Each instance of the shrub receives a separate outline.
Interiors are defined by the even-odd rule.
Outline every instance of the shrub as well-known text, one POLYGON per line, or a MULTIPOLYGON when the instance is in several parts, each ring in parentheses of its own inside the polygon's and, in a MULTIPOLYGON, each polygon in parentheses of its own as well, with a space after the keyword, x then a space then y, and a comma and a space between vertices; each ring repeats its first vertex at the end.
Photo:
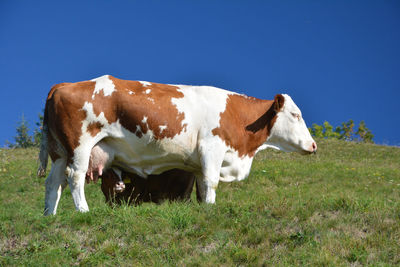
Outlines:
POLYGON ((319 138, 331 138, 340 139, 348 141, 357 141, 362 142, 373 143, 373 139, 374 135, 372 134, 371 130, 367 128, 364 121, 360 121, 357 131, 354 130, 355 125, 353 120, 350 119, 349 121, 341 123, 341 126, 337 126, 334 131, 332 126, 329 122, 325 121, 322 126, 314 123, 309 130, 312 136, 319 138))
POLYGON ((15 143, 13 143, 6 141, 6 145, 11 148, 19 148, 38 147, 40 146, 40 142, 42 133, 41 131, 43 122, 43 115, 39 113, 39 122, 35 122, 37 127, 34 131, 33 136, 30 135, 29 132, 30 131, 27 120, 25 118, 23 113, 21 118, 22 119, 18 122, 16 130, 17 134, 14 138, 15 139, 15 143))

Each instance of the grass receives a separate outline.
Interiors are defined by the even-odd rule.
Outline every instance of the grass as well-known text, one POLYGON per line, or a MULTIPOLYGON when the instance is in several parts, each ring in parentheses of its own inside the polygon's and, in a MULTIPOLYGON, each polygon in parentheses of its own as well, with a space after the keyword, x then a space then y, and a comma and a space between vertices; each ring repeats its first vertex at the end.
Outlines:
POLYGON ((138 207, 123 206, 112 209, 106 205, 99 184, 86 185, 86 194, 91 211, 83 214, 74 211, 72 199, 68 188, 64 193, 56 216, 42 217, 44 202, 44 180, 35 176, 37 149, 0 150, 0 265, 47 265, 51 266, 70 265, 175 266, 180 265, 201 266, 231 265, 264 266, 356 266, 360 265, 383 266, 400 266, 400 148, 331 140, 318 140, 319 151, 318 155, 302 156, 297 154, 266 151, 259 153, 254 161, 251 174, 246 180, 236 183, 220 183, 217 193, 217 205, 198 204, 194 201, 187 203, 144 204, 138 207))

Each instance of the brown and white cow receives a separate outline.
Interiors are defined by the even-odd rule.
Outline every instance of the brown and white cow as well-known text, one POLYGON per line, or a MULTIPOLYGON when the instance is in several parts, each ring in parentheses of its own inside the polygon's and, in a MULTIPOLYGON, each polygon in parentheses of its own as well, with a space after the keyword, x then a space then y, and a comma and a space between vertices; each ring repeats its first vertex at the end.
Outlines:
POLYGON ((76 209, 83 212, 89 211, 84 192, 85 177, 88 169, 91 152, 98 142, 102 142, 112 149, 112 166, 144 177, 176 168, 195 173, 202 200, 207 203, 215 203, 216 189, 219 181, 240 181, 248 176, 254 155, 261 149, 271 147, 285 151, 296 151, 305 154, 315 152, 318 147, 310 135, 299 109, 287 94, 277 94, 274 100, 263 100, 208 86, 167 85, 147 82, 122 80, 106 75, 92 80, 74 83, 64 83, 56 85, 50 91, 46 102, 40 158, 41 164, 38 170, 39 176, 44 174, 49 153, 53 163, 51 171, 46 181, 45 214, 55 214, 58 202, 63 188, 69 183, 76 209))

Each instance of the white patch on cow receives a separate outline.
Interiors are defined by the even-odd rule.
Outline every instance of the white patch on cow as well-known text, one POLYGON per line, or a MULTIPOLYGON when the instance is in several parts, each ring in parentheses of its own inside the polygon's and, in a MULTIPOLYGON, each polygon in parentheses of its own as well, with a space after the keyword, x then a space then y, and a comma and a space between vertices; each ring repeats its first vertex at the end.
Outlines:
POLYGON ((176 106, 179 112, 184 114, 184 119, 182 122, 182 126, 188 125, 188 127, 194 126, 195 127, 199 127, 202 125, 206 125, 209 130, 219 127, 220 114, 224 112, 226 107, 226 102, 229 95, 235 93, 214 87, 206 86, 197 86, 175 85, 179 87, 178 91, 184 94, 184 98, 172 98, 171 102, 176 106))
POLYGON ((152 89, 146 89, 145 92, 145 94, 150 94, 151 90, 152 89))
POLYGON ((98 122, 102 124, 102 125, 106 125, 108 124, 108 120, 105 117, 104 113, 102 111, 97 117, 96 114, 94 112, 93 107, 93 103, 87 102, 85 102, 83 107, 82 108, 86 113, 86 118, 83 120, 81 129, 83 134, 82 135, 88 134, 90 135, 91 134, 87 132, 87 128, 89 124, 98 122))
POLYGON ((135 134, 138 135, 139 134, 143 134, 142 130, 140 125, 137 125, 136 128, 135 134))
POLYGON ((85 102, 83 110, 85 110, 87 115, 86 119, 82 121, 82 125, 81 130, 82 133, 79 139, 80 145, 75 149, 74 154, 74 161, 82 165, 77 167, 81 169, 85 169, 84 166, 89 164, 85 160, 81 160, 81 157, 85 158, 85 157, 90 151, 92 147, 91 146, 92 141, 94 138, 87 130, 88 124, 98 122, 109 124, 108 123, 104 116, 104 113, 101 113, 98 118, 96 116, 93 111, 93 107, 92 103, 85 102))
POLYGON ((159 126, 160 132, 161 133, 168 127, 165 125, 161 125, 159 126))
POLYGON ((287 152, 292 152, 309 153, 314 151, 313 145, 315 142, 312 137, 302 117, 301 111, 294 102, 289 95, 283 93, 284 99, 285 97, 284 105, 281 111, 276 114, 277 118, 274 125, 271 130, 270 135, 266 140, 265 144, 273 148, 287 152))
POLYGON ((104 96, 111 96, 114 91, 116 90, 114 85, 111 79, 109 79, 109 75, 105 75, 98 78, 92 79, 91 81, 96 81, 95 88, 92 95, 92 99, 94 99, 96 94, 99 94, 102 89, 103 91, 104 96))
POLYGON ((155 102, 153 98, 147 97, 147 100, 153 103, 154 105, 155 102))
POLYGON ((270 148, 277 150, 280 150, 279 147, 273 146, 274 145, 270 145, 263 143, 265 144, 263 144, 259 147, 257 148, 256 153, 258 153, 260 151, 270 148))
POLYGON ((153 142, 154 134, 154 133, 150 128, 147 121, 148 118, 145 115, 142 121, 142 123, 144 123, 146 125, 147 131, 145 135, 144 134, 142 138, 145 142, 150 143, 152 140, 153 142))
POLYGON ((130 90, 131 89, 126 88, 124 89, 129 92, 127 93, 131 95, 134 94, 135 94, 135 92, 130 90))
POLYGON ((224 160, 222 164, 220 175, 220 181, 227 182, 240 181, 248 177, 252 163, 253 157, 246 156, 242 157, 239 156, 238 152, 232 149, 229 149, 224 156, 224 160))
POLYGON ((145 81, 139 81, 142 85, 144 87, 151 86, 152 84, 152 83, 145 81))

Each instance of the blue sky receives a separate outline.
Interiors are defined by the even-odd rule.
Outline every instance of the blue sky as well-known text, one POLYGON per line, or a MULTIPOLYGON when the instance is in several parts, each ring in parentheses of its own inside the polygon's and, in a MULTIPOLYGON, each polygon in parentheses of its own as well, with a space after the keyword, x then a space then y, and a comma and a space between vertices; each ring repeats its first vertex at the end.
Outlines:
POLYGON ((394 1, 144 1, 17 1, 5 0, 0 2, 0 114, 0 147, 8 140, 13 141, 16 126, 23 113, 33 127, 43 106, 51 85, 62 82, 73 82, 90 79, 106 74, 125 79, 200 85, 211 85, 265 99, 272 99, 276 93, 288 93, 299 106, 308 125, 328 121, 335 126, 350 119, 357 122, 364 120, 375 136, 375 142, 383 144, 400 145, 400 118, 399 114, 400 86, 400 1, 394 1))

